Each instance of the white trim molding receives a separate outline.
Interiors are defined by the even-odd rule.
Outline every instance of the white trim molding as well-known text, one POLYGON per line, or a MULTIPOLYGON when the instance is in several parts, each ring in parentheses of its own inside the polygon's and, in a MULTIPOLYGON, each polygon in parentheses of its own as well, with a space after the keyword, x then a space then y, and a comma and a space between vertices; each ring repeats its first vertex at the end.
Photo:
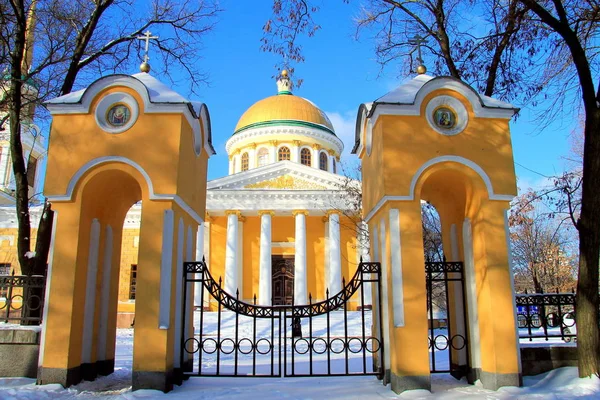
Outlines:
POLYGON ((400 222, 400 213, 398 209, 390 209, 389 213, 390 233, 390 238, 391 256, 392 294, 392 302, 394 327, 403 327, 405 324, 403 302, 404 302, 403 293, 403 279, 402 256, 400 222))
POLYGON ((168 330, 170 325, 171 297, 172 267, 173 262, 172 258, 173 254, 174 224, 174 211, 170 210, 164 210, 163 221, 162 244, 161 258, 160 279, 159 310, 158 322, 159 324, 158 328, 162 330, 168 330))
POLYGON ((88 88, 53 99, 45 103, 51 115, 72 114, 88 114, 93 100, 104 89, 118 86, 132 89, 139 94, 143 102, 143 113, 148 114, 158 113, 183 114, 193 132, 194 142, 193 146, 196 156, 200 155, 202 148, 206 150, 209 157, 215 153, 210 142, 210 119, 206 105, 193 103, 180 96, 151 76, 133 76, 116 74, 100 78, 91 84, 88 88), (165 97, 171 97, 166 101, 153 101, 153 97, 160 97, 161 93, 156 94, 156 89, 149 88, 150 80, 156 85, 163 86, 159 89, 170 91, 165 97), (205 134, 201 133, 200 118, 204 126, 205 134))
POLYGON ((153 184, 151 179, 147 172, 136 162, 127 158, 119 156, 104 156, 89 161, 80 168, 71 178, 67 186, 66 193, 62 195, 46 195, 46 198, 51 202, 71 201, 75 187, 84 174, 91 169, 102 164, 113 162, 126 164, 136 169, 143 177, 148 187, 149 195, 149 200, 158 200, 173 201, 193 218, 199 225, 203 220, 181 197, 176 194, 156 194, 154 190, 153 184))
POLYGON ((495 194, 492 183, 488 175, 481 167, 471 160, 459 156, 449 155, 432 158, 426 162, 416 171, 411 180, 409 194, 405 196, 384 196, 379 201, 366 215, 365 220, 367 222, 389 201, 415 201, 415 190, 419 179, 424 172, 430 167, 436 164, 446 162, 455 162, 466 166, 470 168, 480 176, 487 189, 489 200, 506 201, 512 201, 516 195, 512 194, 495 194))

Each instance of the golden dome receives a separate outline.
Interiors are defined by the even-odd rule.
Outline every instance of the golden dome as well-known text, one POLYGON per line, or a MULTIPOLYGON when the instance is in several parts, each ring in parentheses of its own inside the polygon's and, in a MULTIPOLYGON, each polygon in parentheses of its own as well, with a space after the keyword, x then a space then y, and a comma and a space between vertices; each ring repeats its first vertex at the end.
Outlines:
POLYGON ((297 125, 323 129, 334 134, 334 128, 326 114, 310 101, 301 97, 295 96, 288 92, 280 92, 280 94, 266 98, 255 103, 242 115, 235 129, 234 134, 246 129, 262 126, 287 125, 297 125))

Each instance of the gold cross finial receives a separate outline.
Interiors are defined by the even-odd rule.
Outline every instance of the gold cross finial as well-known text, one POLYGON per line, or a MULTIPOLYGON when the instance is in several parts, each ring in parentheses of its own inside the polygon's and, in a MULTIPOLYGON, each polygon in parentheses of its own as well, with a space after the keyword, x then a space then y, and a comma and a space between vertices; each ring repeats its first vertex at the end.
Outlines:
POLYGON ((427 70, 423 62, 422 55, 421 45, 426 44, 427 40, 423 37, 418 34, 416 34, 413 38, 408 40, 408 43, 414 46, 416 46, 418 52, 418 56, 417 61, 419 65, 417 67, 417 72, 420 74, 424 74, 427 70))
POLYGON ((140 69, 142 72, 146 72, 146 73, 150 71, 150 66, 148 62, 149 58, 148 54, 149 50, 149 43, 151 39, 158 39, 158 36, 152 36, 151 32, 148 30, 144 32, 143 36, 138 36, 137 39, 145 41, 145 49, 144 60, 142 64, 140 65, 140 69))

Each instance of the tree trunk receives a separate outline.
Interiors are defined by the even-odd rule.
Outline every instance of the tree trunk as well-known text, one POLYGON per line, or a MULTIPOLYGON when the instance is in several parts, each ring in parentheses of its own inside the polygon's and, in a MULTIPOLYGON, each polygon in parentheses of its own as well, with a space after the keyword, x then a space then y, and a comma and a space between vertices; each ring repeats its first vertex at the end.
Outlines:
POLYGON ((576 301, 576 319, 578 343, 578 357, 579 377, 585 377, 598 374, 600 370, 600 342, 598 314, 599 308, 599 263, 600 233, 600 218, 598 214, 600 207, 600 147, 600 110, 596 109, 595 112, 586 112, 582 196, 581 213, 578 225, 580 241, 579 249, 580 253, 576 301))

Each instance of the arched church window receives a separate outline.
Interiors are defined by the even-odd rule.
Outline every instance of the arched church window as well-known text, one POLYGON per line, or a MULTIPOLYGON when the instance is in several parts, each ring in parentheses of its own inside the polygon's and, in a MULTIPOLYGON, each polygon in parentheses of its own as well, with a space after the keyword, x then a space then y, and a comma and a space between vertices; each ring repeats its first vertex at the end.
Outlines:
POLYGON ((335 158, 333 158, 333 173, 337 173, 337 169, 336 162, 335 158))
POLYGON ((263 166, 268 164, 269 153, 267 149, 265 148, 261 148, 258 152, 257 156, 258 160, 258 167, 263 166))
POLYGON ((301 164, 309 166, 311 165, 311 153, 310 149, 304 148, 302 148, 300 156, 301 164))
POLYGON ((322 152, 321 151, 319 158, 319 168, 322 170, 327 171, 327 157, 326 153, 322 152))
POLYGON ((247 171, 249 166, 249 156, 247 152, 243 154, 241 158, 241 171, 247 171))
POLYGON ((291 159, 291 155, 290 150, 289 148, 284 146, 285 147, 281 147, 278 152, 278 161, 290 160, 291 159))

